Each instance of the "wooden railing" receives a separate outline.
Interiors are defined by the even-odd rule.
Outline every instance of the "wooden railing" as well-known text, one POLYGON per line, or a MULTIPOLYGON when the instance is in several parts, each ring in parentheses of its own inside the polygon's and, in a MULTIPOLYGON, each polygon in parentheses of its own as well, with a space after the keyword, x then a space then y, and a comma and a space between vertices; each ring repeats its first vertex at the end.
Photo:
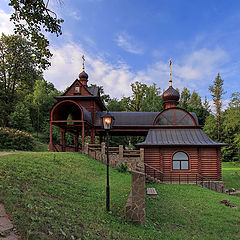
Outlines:
POLYGON ((126 157, 140 157, 140 150, 123 150, 123 156, 126 157))
POLYGON ((70 146, 68 145, 63 146, 62 144, 53 143, 53 147, 56 152, 66 152, 64 151, 71 152, 79 152, 81 151, 81 147, 70 146))
POLYGON ((161 180, 159 181, 168 183, 172 184, 174 183, 181 184, 192 184, 201 185, 203 188, 204 186, 209 189, 210 189, 210 185, 215 181, 213 181, 205 177, 198 173, 164 173, 157 169, 145 163, 144 164, 144 169, 146 177, 149 176, 156 180, 161 180))
MULTIPOLYGON (((109 154, 119 154, 123 156, 124 157, 140 157, 140 150, 125 150, 122 145, 117 147, 109 147, 109 154)), ((88 151, 93 151, 91 152, 97 151, 101 151, 106 153, 106 146, 104 146, 104 150, 102 150, 102 146, 99 144, 88 144, 88 151)))

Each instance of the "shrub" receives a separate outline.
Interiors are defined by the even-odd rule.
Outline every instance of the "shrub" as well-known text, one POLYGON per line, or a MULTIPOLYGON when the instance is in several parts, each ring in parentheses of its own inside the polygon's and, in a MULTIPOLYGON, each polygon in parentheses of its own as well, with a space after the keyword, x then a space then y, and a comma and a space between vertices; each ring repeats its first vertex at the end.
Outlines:
POLYGON ((32 135, 30 134, 19 130, 1 127, 0 128, 0 148, 5 149, 27 150, 33 150, 34 146, 34 139, 32 135))
POLYGON ((121 163, 122 164, 118 165, 116 169, 118 170, 118 172, 124 173, 128 171, 128 168, 126 162, 125 164, 121 163))

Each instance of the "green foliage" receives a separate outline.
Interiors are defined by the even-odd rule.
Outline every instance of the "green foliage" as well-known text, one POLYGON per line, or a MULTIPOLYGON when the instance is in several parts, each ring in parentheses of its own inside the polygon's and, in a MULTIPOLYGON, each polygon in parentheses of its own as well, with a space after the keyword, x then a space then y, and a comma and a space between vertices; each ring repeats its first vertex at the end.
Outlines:
POLYGON ((181 93, 179 105, 181 107, 184 109, 186 109, 188 107, 191 95, 190 91, 185 87, 184 87, 181 93))
POLYGON ((3 113, 2 117, 2 126, 7 126, 9 120, 8 118, 14 108, 15 103, 19 101, 23 101, 24 95, 31 91, 34 85, 35 80, 41 75, 41 69, 39 65, 36 60, 36 56, 32 47, 29 42, 19 36, 12 35, 8 36, 3 34, 0 38, 0 104, 0 109, 3 113))
POLYGON ((30 117, 30 113, 28 109, 23 103, 19 102, 18 102, 15 107, 15 109, 13 113, 9 116, 10 124, 11 127, 19 130, 30 131, 31 133, 32 129, 31 121, 30 117))
POLYGON ((106 198, 106 166, 82 155, 73 153, 22 153, 17 155, 11 154, 0 158, 0 201, 5 203, 7 210, 13 217, 13 222, 22 239, 46 239, 50 240, 77 239, 123 239, 134 240, 147 239, 199 239, 239 239, 239 228, 238 224, 240 215, 239 209, 232 209, 220 203, 220 199, 228 198, 233 205, 240 206, 240 198, 218 193, 197 186, 168 184, 148 184, 147 187, 155 187, 159 198, 146 197, 146 225, 135 225, 125 219, 125 205, 130 192, 131 184, 131 174, 121 174, 110 168, 110 213, 106 212, 105 208, 106 198))
POLYGON ((222 140, 227 143, 230 145, 222 149, 223 160, 226 161, 235 161, 240 159, 240 104, 239 106, 240 98, 240 94, 236 92, 232 94, 231 98, 231 102, 230 102, 228 107, 224 113, 223 115, 222 130, 222 140))
POLYGON ((219 72, 213 83, 213 85, 210 85, 209 88, 213 101, 214 106, 215 104, 216 114, 217 134, 218 141, 219 139, 220 141, 221 133, 222 115, 222 95, 225 93, 223 89, 223 82, 224 82, 221 78, 219 72))
POLYGON ((110 111, 124 111, 125 109, 122 103, 122 101, 120 101, 116 98, 112 98, 114 99, 110 99, 107 103, 107 109, 110 111))
POLYGON ((140 111, 147 112, 151 112, 151 111, 155 112, 159 112, 163 110, 163 103, 161 95, 161 89, 157 88, 155 82, 153 85, 147 86, 147 85, 137 81, 136 82, 131 84, 132 92, 133 93, 131 97, 123 97, 120 101, 120 105, 123 106, 124 111, 135 111, 139 112, 140 111))
POLYGON ((11 0, 10 0, 9 1, 9 6, 13 7, 14 11, 11 16, 10 20, 12 20, 15 26, 15 32, 31 41, 33 48, 35 52, 36 60, 41 66, 44 70, 51 64, 48 60, 52 55, 49 50, 49 42, 43 33, 43 31, 52 33, 58 36, 62 34, 60 25, 63 21, 63 19, 59 19, 56 14, 48 8, 49 1, 40 0, 36 1, 11 0))
POLYGON ((0 127, 0 145, 2 149, 6 149, 25 150, 33 150, 34 146, 34 140, 33 136, 25 132, 14 129, 0 127))
POLYGON ((116 167, 118 168, 116 168, 118 172, 125 173, 129 170, 128 169, 126 162, 125 164, 121 163, 121 164, 116 167))
POLYGON ((147 86, 145 96, 142 102, 142 106, 141 108, 143 112, 160 112, 165 109, 164 108, 163 102, 161 94, 161 89, 156 87, 156 85, 154 82, 153 85, 147 86))
POLYGON ((208 134, 208 136, 214 140, 217 140, 217 126, 215 117, 211 114, 206 118, 206 121, 203 129, 206 134, 208 134))

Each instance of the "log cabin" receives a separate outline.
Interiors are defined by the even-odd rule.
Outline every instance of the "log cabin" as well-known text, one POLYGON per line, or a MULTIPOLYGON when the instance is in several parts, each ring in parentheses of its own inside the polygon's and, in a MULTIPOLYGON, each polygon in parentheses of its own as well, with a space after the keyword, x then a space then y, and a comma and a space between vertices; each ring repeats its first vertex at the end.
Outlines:
MULTIPOLYGON (((221 149, 225 144, 213 141, 202 129, 198 122, 198 119, 195 113, 188 112, 178 107, 180 95, 172 86, 171 71, 171 60, 170 63, 170 77, 168 89, 163 93, 162 97, 165 109, 161 112, 109 112, 115 119, 114 127, 111 131, 111 135, 120 136, 146 136, 145 141, 136 145, 144 149, 144 157, 145 169, 148 174, 153 176, 158 174, 162 181, 176 181, 181 177, 190 182, 200 178, 199 176, 212 181, 221 181, 221 149)), ((49 146, 51 151, 73 151, 66 144, 66 132, 74 134, 74 151, 80 151, 79 144, 79 138, 81 136, 82 146, 84 146, 86 136, 90 137, 91 143, 95 143, 95 137, 98 136, 101 142, 105 133, 102 124, 101 117, 105 114, 107 109, 101 99, 99 86, 88 86, 88 75, 84 70, 84 60, 83 63, 83 70, 79 76, 62 96, 56 96, 57 103, 52 108, 50 112, 50 142, 49 146), (52 134, 52 125, 60 127, 61 137, 60 149, 56 149, 56 145, 53 141, 52 134)))

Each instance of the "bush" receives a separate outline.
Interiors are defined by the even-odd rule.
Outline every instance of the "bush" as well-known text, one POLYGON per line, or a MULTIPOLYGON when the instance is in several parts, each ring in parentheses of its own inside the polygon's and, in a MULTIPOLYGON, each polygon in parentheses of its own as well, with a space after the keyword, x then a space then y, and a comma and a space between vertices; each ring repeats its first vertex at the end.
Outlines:
POLYGON ((122 164, 118 165, 116 169, 118 170, 118 172, 124 173, 128 171, 128 168, 126 162, 125 164, 121 163, 122 164))
POLYGON ((27 150, 33 150, 34 148, 34 139, 32 135, 28 133, 19 130, 13 129, 0 127, 0 148, 5 149, 27 150))

